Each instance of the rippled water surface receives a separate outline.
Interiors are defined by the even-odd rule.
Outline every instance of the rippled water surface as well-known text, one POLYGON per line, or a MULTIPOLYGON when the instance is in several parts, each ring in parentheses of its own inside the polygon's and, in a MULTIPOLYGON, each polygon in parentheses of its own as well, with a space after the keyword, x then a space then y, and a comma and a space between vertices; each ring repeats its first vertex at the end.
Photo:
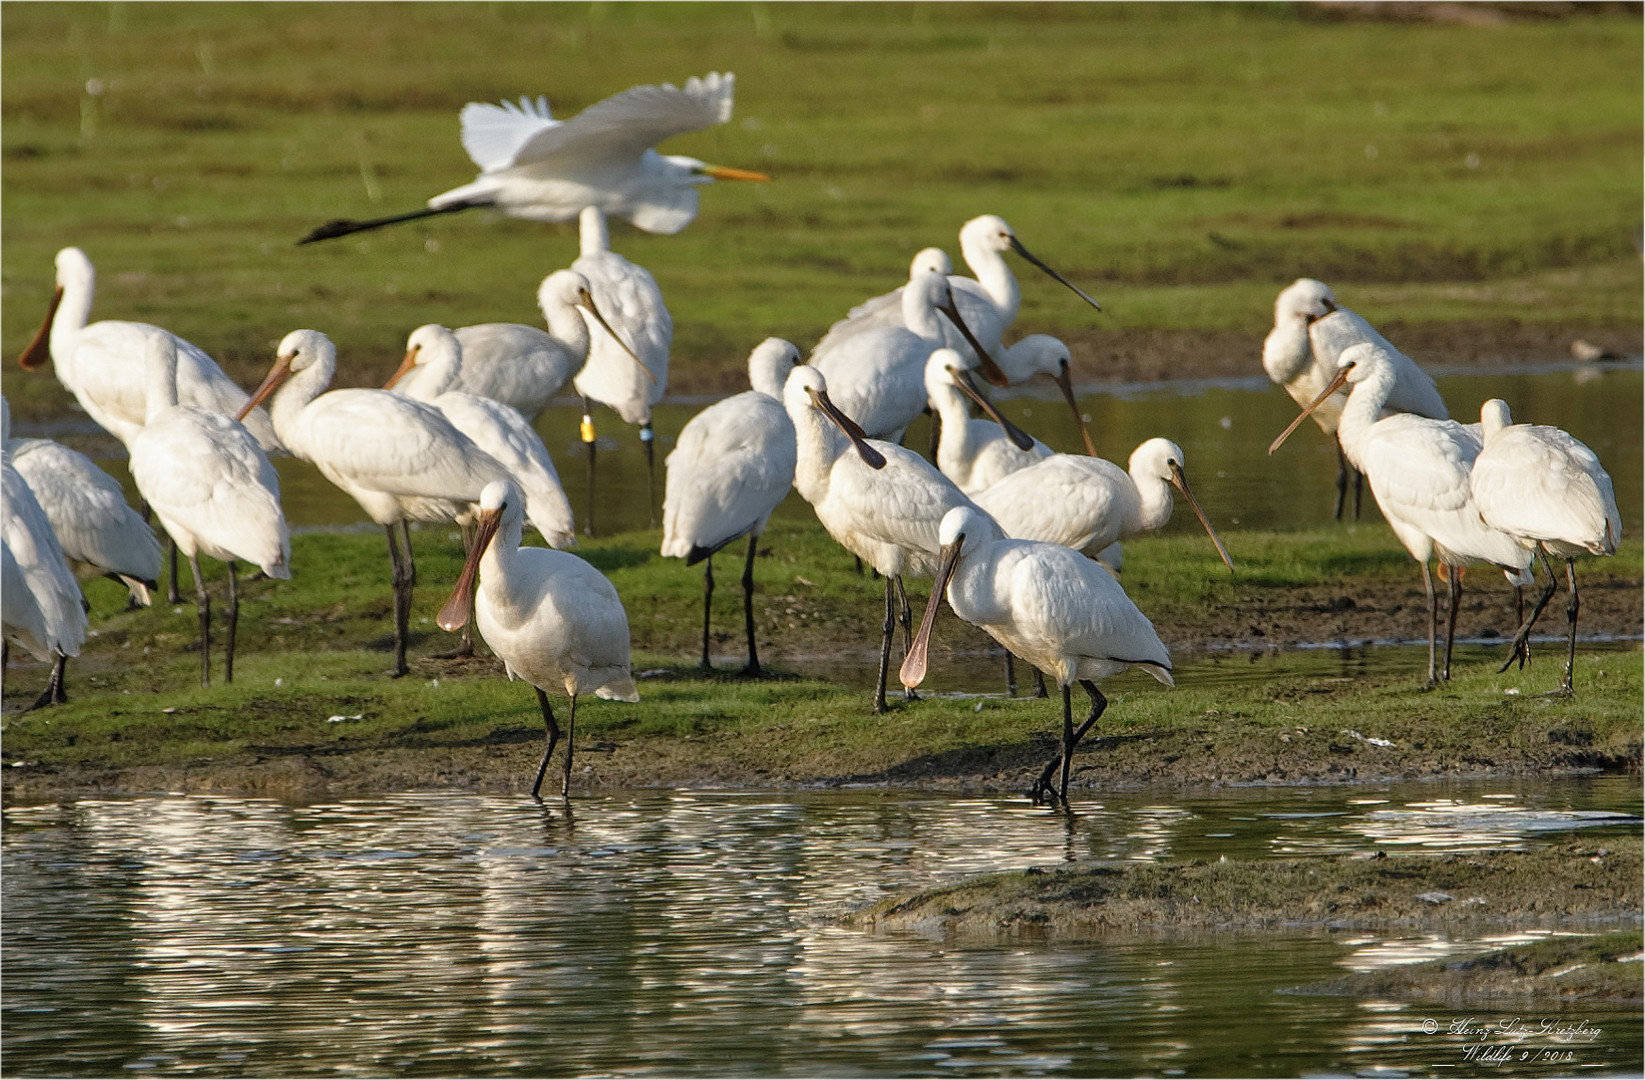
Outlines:
MULTIPOLYGON (((1092 798, 1071 819, 1014 801, 884 792, 771 793, 652 791, 578 799, 569 810, 513 798, 419 793, 303 806, 256 799, 167 796, 8 807, 4 826, 4 1062, 8 1075, 1113 1075, 1488 1074, 1498 1067, 1467 1060, 1455 1010, 1287 991, 1361 969, 1476 951, 1493 941, 1304 933, 1120 941, 1080 947, 950 942, 845 929, 834 916, 895 889, 981 872, 1102 859, 1146 860, 1410 850, 1436 853, 1534 846, 1580 831, 1596 845, 1639 842, 1639 786, 1629 779, 1220 791, 1202 796, 1092 798)), ((1513 1048, 1575 1054, 1558 1065, 1516 1061, 1513 1075, 1640 1071, 1639 1010, 1584 1008, 1554 1018, 1599 1029, 1599 1035, 1517 1040, 1513 1048)))

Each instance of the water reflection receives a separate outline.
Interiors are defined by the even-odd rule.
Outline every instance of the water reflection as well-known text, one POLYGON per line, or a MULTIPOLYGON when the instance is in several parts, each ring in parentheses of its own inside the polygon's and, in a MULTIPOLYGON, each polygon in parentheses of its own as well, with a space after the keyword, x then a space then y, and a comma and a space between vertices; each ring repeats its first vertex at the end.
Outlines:
MULTIPOLYGON (((878 792, 790 794, 663 790, 578 800, 569 811, 506 798, 424 793, 296 806, 260 799, 167 797, 8 807, 3 852, 6 1050, 9 1075, 105 1075, 152 1070, 170 1075, 764 1075, 1278 1073, 1410 1064, 1412 1015, 1350 999, 1273 993, 1353 967, 1481 947, 1479 942, 1301 935, 1119 941, 1085 948, 969 944, 844 930, 829 917, 897 888, 983 872, 1073 861, 1279 855, 1417 844, 1432 851, 1535 845, 1576 827, 1638 843, 1638 784, 1624 777, 1564 782, 1218 792, 1165 803, 1145 795, 1108 797, 1071 820, 1010 801, 878 792)), ((1585 1058, 1618 1070, 1639 1067, 1637 1041, 1620 1039, 1585 1058)))

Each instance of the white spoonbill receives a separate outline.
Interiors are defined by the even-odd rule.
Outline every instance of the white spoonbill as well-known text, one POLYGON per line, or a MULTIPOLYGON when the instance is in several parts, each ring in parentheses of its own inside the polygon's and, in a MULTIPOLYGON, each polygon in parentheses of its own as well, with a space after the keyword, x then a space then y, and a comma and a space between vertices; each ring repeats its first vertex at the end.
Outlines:
MULTIPOLYGON (((1003 255, 1008 251, 1015 252, 1100 311, 1098 303, 1032 254, 1020 242, 1009 225, 997 215, 982 215, 967 221, 959 232, 962 257, 976 277, 953 276, 950 280, 959 312, 982 346, 997 357, 1001 349, 1001 338, 1016 318, 1020 304, 1020 287, 1003 255)), ((902 319, 898 289, 860 304, 832 326, 810 356, 813 366, 849 338, 876 327, 899 325, 902 319)), ((968 343, 955 337, 945 343, 964 353, 968 343)))
POLYGON ((1527 658, 1530 630, 1558 587, 1550 555, 1563 559, 1567 564, 1568 608, 1568 652, 1559 693, 1571 693, 1579 599, 1573 564, 1578 555, 1613 555, 1621 538, 1621 521, 1611 479, 1591 449, 1561 429, 1547 425, 1514 424, 1506 401, 1491 398, 1481 408, 1483 447, 1473 464, 1469 479, 1472 496, 1486 524, 1513 537, 1540 556, 1550 579, 1530 615, 1518 631, 1502 670, 1518 659, 1522 666, 1527 658))
MULTIPOLYGON (((457 328, 453 332, 461 348, 463 359, 456 380, 445 389, 486 397, 516 409, 530 422, 536 419, 586 358, 586 346, 536 327, 512 323, 486 323, 457 328)), ((399 390, 422 401, 428 399, 420 384, 435 373, 420 367, 400 378, 399 390)), ((569 315, 577 338, 586 338, 587 328, 574 310, 544 312, 552 331, 555 319, 569 315)))
POLYGON ((570 504, 542 438, 518 410, 487 397, 455 390, 467 358, 455 333, 439 324, 427 324, 411 332, 402 365, 384 386, 435 407, 457 430, 506 469, 525 498, 527 519, 551 547, 576 546, 576 537, 570 504), (411 373, 423 375, 411 390, 405 389, 411 373))
POLYGON ((0 453, 0 554, 0 631, 7 646, 15 642, 41 661, 53 663, 48 687, 28 708, 39 708, 67 700, 64 684, 67 657, 78 656, 88 628, 80 591, 48 518, 20 473, 13 467, 9 453, 0 453))
POLYGON ((756 646, 753 607, 753 568, 758 542, 771 515, 793 485, 796 458, 795 429, 782 403, 784 380, 801 359, 795 345, 778 338, 768 338, 754 349, 748 362, 751 390, 716 402, 686 422, 667 461, 661 555, 685 558, 687 566, 704 561, 704 611, 701 667, 709 671, 710 602, 713 592, 712 557, 718 550, 747 534, 748 542, 742 581, 748 660, 741 674, 754 677, 762 673, 756 646))
POLYGON ((969 499, 950 481, 920 456, 893 443, 865 439, 854 423, 829 399, 826 378, 812 366, 799 366, 790 375, 784 387, 784 405, 795 427, 797 453, 794 486, 813 508, 826 531, 851 553, 871 565, 885 580, 885 611, 874 712, 887 711, 885 696, 893 629, 900 617, 907 634, 912 619, 902 578, 908 574, 933 574, 940 546, 936 536, 942 515, 955 506, 973 506, 969 499))
POLYGON ((687 80, 682 90, 670 84, 635 87, 598 102, 567 121, 553 120, 546 97, 499 105, 470 103, 460 113, 462 145, 481 172, 474 181, 431 198, 426 209, 372 220, 334 220, 310 232, 299 244, 347 235, 395 223, 490 206, 513 218, 550 222, 569 221, 591 204, 648 232, 674 235, 695 219, 698 207, 698 186, 717 180, 766 181, 764 174, 710 165, 691 157, 659 154, 651 147, 669 137, 728 122, 733 109, 734 75, 712 73, 687 80))
POLYGON ((972 497, 978 506, 993 516, 1007 536, 1037 540, 1095 553, 1131 536, 1160 529, 1169 521, 1173 507, 1173 487, 1188 501, 1230 572, 1234 569, 1231 557, 1189 487, 1184 470, 1185 457, 1180 447, 1165 438, 1152 438, 1139 445, 1130 456, 1127 471, 1104 459, 1080 455, 1054 454, 1009 474, 972 497))
POLYGON ((941 564, 917 637, 901 669, 901 681, 912 689, 924 679, 933 620, 944 592, 958 617, 981 628, 1008 650, 1054 678, 1062 691, 1064 724, 1060 752, 1044 769, 1029 793, 1036 804, 1044 798, 1066 804, 1072 751, 1107 708, 1096 682, 1139 665, 1165 685, 1173 685, 1170 656, 1153 627, 1106 568, 1061 545, 1003 538, 992 519, 972 508, 956 507, 945 514, 940 523, 941 564), (1091 699, 1091 712, 1076 730, 1072 720, 1071 685, 1078 680, 1091 699), (1054 791, 1050 780, 1060 763, 1060 782, 1054 791))
POLYGON ((590 402, 606 403, 627 423, 638 425, 646 459, 648 488, 648 513, 655 526, 654 445, 651 411, 666 390, 673 324, 659 287, 648 271, 610 249, 606 216, 597 206, 588 206, 579 215, 580 255, 571 268, 584 275, 602 320, 586 310, 590 340, 586 362, 573 378, 573 386, 584 401, 580 433, 588 454, 588 498, 587 531, 593 535, 594 484, 596 437, 590 402))
POLYGON ((1053 453, 1050 447, 1024 433, 1002 415, 978 390, 969 377, 968 361, 955 351, 944 347, 931 353, 925 368, 925 391, 940 428, 935 464, 966 495, 975 495, 1000 479, 1053 453), (990 419, 971 419, 968 401, 978 404, 990 419))
POLYGON ((1337 425, 1337 436, 1350 464, 1364 474, 1387 523, 1411 555, 1421 565, 1428 607, 1429 654, 1427 683, 1450 678, 1450 661, 1460 595, 1460 568, 1470 561, 1485 561, 1500 567, 1517 586, 1527 583, 1532 556, 1514 538, 1485 524, 1470 492, 1470 472, 1482 445, 1478 433, 1455 421, 1433 419, 1403 412, 1382 415, 1398 372, 1391 350, 1369 342, 1352 346, 1342 353, 1337 374, 1269 446, 1272 454, 1312 411, 1346 386, 1353 388, 1337 425), (1437 560, 1445 569, 1449 603, 1443 670, 1436 665, 1437 608, 1429 560, 1437 560))
POLYGON ((336 369, 336 348, 325 334, 308 328, 290 331, 279 344, 274 365, 252 399, 257 405, 275 393, 269 412, 282 441, 294 455, 315 465, 326 478, 350 495, 387 534, 394 599, 394 676, 406 675, 406 635, 415 576, 408 521, 454 521, 470 513, 486 484, 507 477, 507 470, 454 427, 436 408, 389 391, 370 389, 328 390, 336 369))
MULTIPOLYGON (((1276 296, 1274 325, 1264 341, 1262 364, 1271 381, 1283 387, 1299 406, 1307 406, 1335 376, 1341 351, 1354 344, 1371 341, 1386 348, 1397 375, 1385 409, 1443 420, 1450 416, 1434 382, 1415 362, 1388 343, 1366 320, 1350 310, 1337 305, 1331 286, 1315 279, 1300 278, 1276 296)), ((1355 495, 1355 518, 1358 514, 1360 475, 1354 471, 1338 445, 1339 468, 1334 516, 1341 520, 1351 471, 1355 495)), ((1321 404, 1312 415, 1322 431, 1333 437, 1348 395, 1341 390, 1321 404)))
MULTIPOLYGON (((172 336, 178 360, 177 388, 180 402, 224 415, 234 415, 249 398, 209 356, 195 346, 151 324, 111 320, 88 323, 95 290, 95 269, 81 248, 61 248, 55 259, 56 287, 48 313, 38 333, 20 356, 20 366, 33 371, 50 359, 61 383, 70 391, 91 418, 128 447, 145 422, 148 406, 148 373, 142 361, 148 336, 155 331, 172 336)), ((265 452, 281 449, 266 412, 255 410, 243 421, 265 452)))
POLYGON ((210 686, 210 600, 198 557, 201 553, 226 562, 229 579, 224 682, 232 682, 238 612, 237 559, 259 567, 270 579, 290 578, 290 533, 280 505, 278 481, 273 467, 249 431, 235 419, 201 407, 179 404, 176 383, 178 353, 173 336, 155 329, 145 343, 149 406, 145 424, 130 444, 130 471, 138 490, 187 560, 194 578, 201 639, 201 686, 210 686))
POLYGON ((83 454, 47 439, 13 439, 9 437, 9 409, 0 397, 7 433, 3 443, 12 463, 36 497, 71 566, 83 567, 121 582, 129 590, 131 606, 147 606, 163 567, 162 548, 150 525, 127 502, 121 485, 83 454))
MULTIPOLYGON (((909 424, 927 407, 924 367, 933 350, 944 347, 944 322, 950 323, 965 340, 975 341, 956 306, 946 270, 947 258, 939 249, 924 249, 911 261, 909 285, 899 293, 903 324, 872 327, 833 348, 811 365, 827 379, 833 404, 869 437, 898 442, 909 424)), ((1003 379, 983 345, 973 345, 984 371, 1003 379)))
POLYGON ((522 678, 535 688, 548 740, 531 792, 537 797, 560 732, 544 689, 563 689, 570 701, 562 779, 562 798, 569 795, 577 696, 591 691, 603 699, 637 702, 640 698, 630 670, 630 639, 626 614, 616 590, 603 574, 579 557, 562 551, 520 547, 524 516, 523 501, 510 480, 488 483, 480 497, 476 538, 451 596, 438 614, 438 624, 449 632, 466 625, 472 612, 483 640, 504 663, 509 679, 522 678))
POLYGON ((1073 415, 1087 454, 1096 457, 1096 450, 1078 403, 1072 383, 1071 352, 1066 344, 1053 336, 1042 334, 1031 334, 1002 350, 997 357, 998 365, 1005 378, 1005 386, 1015 386, 1040 375, 1048 376, 1056 385, 1073 415))

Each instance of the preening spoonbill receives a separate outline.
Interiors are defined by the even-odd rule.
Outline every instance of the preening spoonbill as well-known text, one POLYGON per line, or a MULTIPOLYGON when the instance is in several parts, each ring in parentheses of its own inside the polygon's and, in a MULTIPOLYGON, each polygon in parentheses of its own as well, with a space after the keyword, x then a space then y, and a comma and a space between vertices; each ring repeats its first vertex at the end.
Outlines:
POLYGON ((925 368, 926 395, 940 426, 936 462, 941 472, 967 495, 974 495, 1005 476, 1052 454, 1052 449, 1012 425, 978 390, 970 378, 967 360, 954 350, 943 348, 931 353, 925 368), (982 406, 989 419, 971 419, 968 401, 982 406))
MULTIPOLYGON (((517 410, 529 421, 534 421, 586 358, 587 329, 580 316, 568 307, 544 312, 552 331, 573 331, 575 341, 536 327, 511 323, 489 323, 457 328, 453 332, 463 353, 456 380, 444 389, 493 399, 517 410)), ((408 396, 426 401, 429 393, 420 385, 436 373, 426 368, 418 368, 402 377, 397 387, 408 396)))
POLYGON ((616 590, 600 572, 579 557, 565 552, 520 546, 524 516, 523 501, 510 480, 489 483, 480 496, 476 538, 451 597, 438 614, 438 624, 449 632, 466 625, 472 611, 483 640, 504 663, 509 679, 522 678, 535 688, 548 740, 531 792, 537 796, 560 732, 544 689, 563 689, 570 699, 562 782, 562 798, 569 795, 577 696, 591 691, 602 698, 637 703, 639 695, 630 671, 630 640, 626 614, 616 590))
POLYGON ((1060 750, 1037 779, 1030 794, 1036 804, 1044 798, 1066 804, 1072 749, 1097 721, 1108 704, 1096 683, 1138 664, 1165 685, 1173 685, 1170 655, 1151 625, 1107 569, 1062 545, 1003 538, 991 518, 970 507, 949 509, 940 522, 940 566, 917 637, 901 669, 901 682, 912 689, 924 679, 933 620, 944 593, 958 617, 981 628, 1008 650, 1054 678, 1062 691, 1064 723, 1060 750), (1072 720, 1071 685, 1078 680, 1091 698, 1091 712, 1076 730, 1072 720), (1060 781, 1054 791, 1050 780, 1060 764, 1060 781))
POLYGON ((282 510, 276 472, 252 435, 235 419, 198 406, 179 404, 176 383, 178 352, 173 336, 155 329, 145 341, 145 362, 149 377, 147 420, 130 445, 130 472, 140 493, 187 560, 194 578, 201 639, 201 686, 210 686, 210 599, 198 558, 202 554, 227 562, 229 580, 224 682, 232 682, 238 607, 236 559, 247 561, 274 579, 290 578, 290 537, 282 510))
MULTIPOLYGON (((962 256, 976 278, 952 277, 950 282, 960 314, 983 347, 998 358, 1002 336, 1016 318, 1020 302, 1020 287, 1003 254, 1011 250, 1100 310, 1098 303, 1024 248, 1009 225, 997 215, 983 215, 967 221, 959 232, 962 256)), ((849 338, 877 327, 897 325, 902 319, 898 289, 863 302, 834 324, 812 353, 811 362, 813 366, 849 338)), ((955 338, 944 342, 964 354, 969 343, 955 338)), ((995 373, 988 371, 991 382, 995 373)))
POLYGON ((290 332, 281 340, 273 366, 252 400, 259 404, 274 394, 269 413, 280 438, 294 455, 315 465, 324 476, 355 499, 373 521, 385 528, 392 567, 395 620, 395 676, 406 674, 406 634, 415 575, 408 521, 452 521, 467 516, 487 484, 507 477, 507 470, 460 432, 436 408, 389 391, 369 389, 328 390, 336 368, 336 348, 325 334, 308 328, 290 332))
POLYGON ((1404 412, 1382 415, 1399 371, 1390 349, 1368 342, 1351 346, 1341 354, 1337 374, 1269 446, 1272 454, 1311 412, 1347 385, 1352 391, 1338 421, 1337 436, 1349 462, 1366 477, 1383 516, 1407 550, 1421 565, 1428 607, 1429 655, 1427 680, 1430 685, 1450 677, 1450 661, 1460 594, 1460 567, 1471 561, 1485 561, 1500 567, 1517 586, 1527 583, 1532 555, 1512 537, 1485 524, 1470 492, 1470 471, 1481 448, 1480 435, 1456 421, 1431 419, 1404 412), (1436 665, 1437 608, 1429 560, 1436 559, 1446 568, 1449 604, 1443 670, 1436 665))
POLYGON ((7 645, 16 642, 39 660, 53 663, 49 686, 28 708, 38 708, 67 700, 64 684, 66 659, 79 654, 88 627, 80 590, 46 514, 7 453, 0 453, 0 500, 4 500, 0 521, 0 630, 7 645))
POLYGON ((934 574, 938 551, 937 530, 944 513, 956 506, 973 506, 969 499, 950 481, 920 456, 892 443, 865 439, 854 423, 830 401, 826 378, 812 366, 799 366, 790 375, 784 387, 784 405, 795 427, 797 453, 794 486, 813 508, 826 531, 855 556, 870 564, 885 580, 885 613, 874 712, 884 712, 892 633, 900 615, 906 634, 911 620, 903 577, 907 574, 934 574))
POLYGON ((1174 487, 1194 511, 1230 572, 1234 569, 1231 557, 1189 487, 1184 470, 1184 455, 1180 447, 1165 438, 1152 438, 1139 445, 1130 456, 1127 471, 1102 458, 1057 453, 1011 473, 972 497, 978 506, 990 514, 1008 537, 1043 541, 1095 553, 1127 537, 1160 529, 1171 519, 1174 487))
POLYGON ((1614 553, 1621 537, 1621 522, 1611 479, 1592 450, 1563 430, 1550 426, 1513 423, 1507 403, 1494 398, 1481 405, 1482 448, 1470 472, 1471 494, 1486 524, 1512 537, 1540 556, 1549 579, 1531 614, 1518 631, 1502 670, 1518 659, 1522 666, 1528 657, 1528 639, 1532 627, 1558 587, 1550 555, 1564 559, 1567 565, 1568 605, 1568 651, 1560 691, 1571 693, 1579 599, 1574 571, 1575 557, 1585 554, 1608 556, 1614 553))
POLYGON ((543 440, 519 411, 493 399, 452 389, 458 383, 467 359, 457 336, 449 328, 428 323, 411 333, 402 365, 385 386, 436 408, 457 430, 506 469, 525 498, 527 519, 553 548, 576 546, 576 537, 570 504, 543 440), (421 373, 423 377, 407 391, 408 373, 421 373))
POLYGON ((686 565, 705 562, 702 668, 711 669, 709 651, 710 605, 713 590, 712 555, 745 534, 749 538, 742 580, 748 660, 743 675, 761 674, 756 645, 753 610, 753 568, 758 542, 771 514, 793 485, 796 460, 795 429, 783 405, 784 380, 801 359, 795 345, 778 338, 768 338, 752 351, 748 364, 751 390, 714 403, 687 422, 667 459, 662 556, 686 558, 686 565))
MULTIPOLYGON (((89 569, 121 582, 129 590, 131 606, 147 606, 163 567, 161 546, 151 527, 126 501, 122 486, 83 454, 47 439, 11 439, 8 434, 3 443, 12 463, 31 490, 48 519, 70 565, 89 569)), ((9 434, 9 411, 0 400, 9 434)))
MULTIPOLYGON (((830 398, 838 409, 858 425, 868 437, 899 441, 908 425, 926 408, 925 366, 934 350, 944 347, 944 322, 951 324, 963 339, 975 341, 956 307, 946 270, 948 258, 938 249, 924 249, 911 261, 909 285, 899 293, 903 324, 873 327, 853 336, 819 357, 815 351, 813 367, 828 381, 830 398)), ((975 343, 982 370, 1004 380, 984 347, 975 343)))
POLYGON ((583 402, 581 437, 587 449, 589 509, 585 524, 590 536, 593 532, 594 484, 596 437, 590 402, 606 403, 627 423, 638 425, 646 459, 648 486, 648 514, 655 527, 654 448, 651 408, 661 399, 666 388, 673 324, 659 288, 650 272, 610 250, 606 217, 597 206, 588 206, 579 217, 581 254, 571 267, 585 277, 596 306, 584 312, 590 334, 587 360, 572 381, 583 402))
POLYGON ((598 102, 567 121, 553 120, 546 97, 499 105, 470 103, 460 113, 462 145, 481 172, 474 181, 431 198, 426 209, 372 220, 334 220, 310 232, 298 243, 309 243, 410 220, 490 206, 513 218, 553 222, 573 220, 585 206, 596 206, 650 233, 676 234, 696 217, 699 186, 717 180, 766 181, 764 174, 710 165, 691 157, 658 154, 652 147, 666 138, 728 122, 733 108, 734 75, 712 73, 687 80, 682 90, 670 84, 635 87, 598 102))
MULTIPOLYGON (((1264 341, 1262 364, 1271 381, 1283 387, 1299 406, 1307 406, 1335 376, 1341 351, 1356 343, 1372 342, 1385 347, 1396 370, 1396 380, 1385 409, 1444 420, 1450 416, 1433 380, 1408 357, 1396 349, 1360 316, 1336 303, 1332 289, 1320 280, 1301 278, 1276 296, 1274 325, 1264 341)), ((1360 475, 1351 468, 1338 445, 1339 469, 1334 516, 1341 520, 1351 471, 1355 494, 1355 518, 1358 514, 1360 475)), ((1312 415, 1321 430, 1333 437, 1348 394, 1341 391, 1320 405, 1312 415)))
MULTIPOLYGON (((82 249, 71 247, 60 250, 55 258, 56 286, 48 313, 38 333, 20 356, 20 366, 33 371, 50 359, 61 383, 72 393, 89 416, 128 447, 145 420, 148 408, 148 373, 142 361, 150 334, 157 332, 172 335, 177 356, 179 402, 224 415, 234 415, 249 398, 204 351, 162 329, 143 323, 108 320, 87 324, 95 291, 95 269, 82 249)), ((255 410, 243 421, 265 452, 281 449, 266 412, 255 410)))

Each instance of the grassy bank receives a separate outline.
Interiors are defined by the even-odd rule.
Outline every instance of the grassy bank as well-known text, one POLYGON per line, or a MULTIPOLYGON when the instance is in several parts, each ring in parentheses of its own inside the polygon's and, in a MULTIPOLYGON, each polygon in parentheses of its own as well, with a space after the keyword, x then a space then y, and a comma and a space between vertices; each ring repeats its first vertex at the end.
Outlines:
MULTIPOLYGON (((1242 570, 1230 579, 1201 537, 1161 537, 1128 549, 1125 585, 1185 666, 1173 691, 1138 673, 1108 682, 1109 714, 1076 758, 1078 786, 1360 779, 1505 771, 1638 767, 1641 670, 1637 652, 1581 651, 1575 698, 1539 697, 1558 681, 1559 645, 1538 645, 1532 666, 1497 675, 1495 656, 1460 662, 1452 684, 1424 692, 1419 659, 1347 678, 1341 665, 1282 650, 1285 643, 1376 639, 1384 626, 1417 632, 1421 595, 1409 562, 1385 533, 1327 531, 1230 537, 1242 570)), ((391 622, 384 541, 377 532, 298 535, 291 582, 252 581, 244 587, 235 683, 200 689, 193 602, 127 613, 112 582, 90 582, 94 635, 70 671, 70 704, 5 718, 6 788, 15 797, 78 789, 377 790, 435 787, 522 791, 543 735, 533 696, 489 658, 457 662, 426 659, 453 642, 431 622, 459 570, 455 533, 421 531, 410 677, 388 679, 391 622)), ((757 785, 869 783, 1022 790, 1047 758, 1060 713, 1054 702, 1002 696, 999 657, 986 637, 945 612, 937 627, 935 694, 876 718, 867 709, 878 633, 880 582, 856 575, 849 558, 815 526, 781 525, 767 534, 756 609, 765 659, 786 676, 757 682, 696 670, 702 576, 656 554, 656 532, 628 533, 587 542, 578 551, 611 577, 628 609, 643 700, 637 705, 588 701, 578 715, 579 784, 592 787, 704 782, 757 785)), ((1584 566, 1584 625, 1591 633, 1638 634, 1640 547, 1633 540, 1615 560, 1584 566)), ((1500 640, 1513 629, 1507 591, 1489 584, 1469 592, 1461 633, 1500 640)), ((741 665, 740 593, 727 566, 715 597, 716 659, 724 669, 741 665)), ((45 668, 14 656, 5 702, 15 711, 44 684, 45 668)))
MULTIPOLYGON (((0 79, 6 236, 0 345, 12 357, 32 333, 51 289, 51 253, 68 243, 83 246, 101 269, 96 316, 157 321, 213 351, 241 383, 253 383, 286 330, 312 325, 339 341, 342 385, 380 382, 416 324, 536 320, 535 283, 575 255, 574 230, 471 214, 299 249, 291 242, 323 219, 409 210, 474 173, 458 144, 456 115, 463 103, 545 93, 563 116, 630 85, 733 69, 740 79, 733 123, 670 142, 664 149, 771 172, 776 183, 707 189, 700 220, 674 238, 617 230, 616 246, 654 272, 674 308, 676 386, 721 389, 752 343, 774 332, 807 346, 849 306, 902 280, 914 249, 953 242, 959 223, 981 211, 1004 214, 1029 246, 1105 302, 1098 316, 1043 279, 1027 281, 1019 328, 1070 335, 1088 373, 1129 330, 1262 334, 1277 288, 1302 273, 1328 279, 1357 308, 1380 323, 1552 324, 1564 335, 1608 333, 1637 349, 1642 277, 1633 244, 1640 186, 1639 13, 1592 6, 1560 19, 1510 17, 1492 26, 1341 20, 1309 5, 345 4, 8 4, 0 79)), ((6 389, 21 420, 64 413, 68 397, 51 379, 6 376, 6 389)))

